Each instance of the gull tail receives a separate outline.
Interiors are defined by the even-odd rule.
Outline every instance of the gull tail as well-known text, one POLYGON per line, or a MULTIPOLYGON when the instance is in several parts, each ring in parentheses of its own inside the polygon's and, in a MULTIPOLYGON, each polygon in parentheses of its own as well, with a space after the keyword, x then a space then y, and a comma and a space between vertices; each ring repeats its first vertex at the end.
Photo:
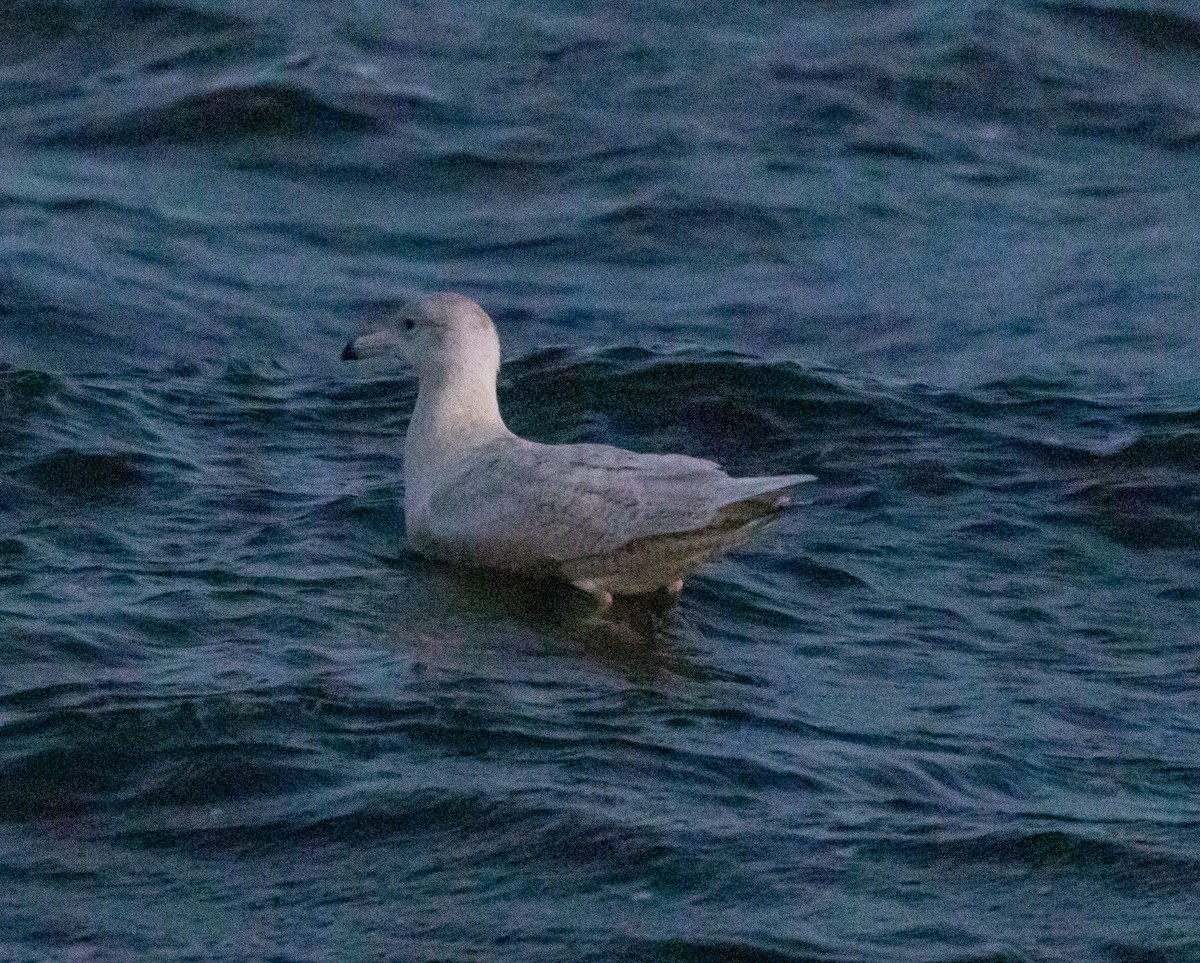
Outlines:
POLYGON ((720 505, 726 506, 745 501, 754 501, 766 508, 781 508, 790 502, 789 490, 798 485, 815 481, 817 477, 809 474, 786 475, 743 478, 731 478, 723 488, 720 505))

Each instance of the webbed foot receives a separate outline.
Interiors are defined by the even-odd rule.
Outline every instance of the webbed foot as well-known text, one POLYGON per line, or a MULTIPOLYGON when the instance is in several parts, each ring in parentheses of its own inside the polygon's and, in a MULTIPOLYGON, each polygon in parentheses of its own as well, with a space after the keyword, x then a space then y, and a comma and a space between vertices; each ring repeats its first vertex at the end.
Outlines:
POLYGON ((613 602, 613 597, 612 593, 600 588, 595 582, 590 580, 582 580, 571 583, 577 588, 591 595, 599 604, 603 609, 611 606, 613 602))

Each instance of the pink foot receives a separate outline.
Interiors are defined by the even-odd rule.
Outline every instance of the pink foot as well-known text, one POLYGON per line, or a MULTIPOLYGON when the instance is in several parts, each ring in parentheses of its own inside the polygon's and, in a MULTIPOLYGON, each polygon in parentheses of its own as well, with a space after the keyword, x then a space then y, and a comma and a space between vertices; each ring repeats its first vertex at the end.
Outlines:
POLYGON ((667 585, 666 589, 669 594, 673 595, 677 595, 682 591, 683 585, 683 579, 676 579, 667 585))
POLYGON ((576 587, 592 596, 601 606, 605 608, 612 605, 613 601, 613 594, 600 588, 591 580, 584 580, 573 583, 576 587))

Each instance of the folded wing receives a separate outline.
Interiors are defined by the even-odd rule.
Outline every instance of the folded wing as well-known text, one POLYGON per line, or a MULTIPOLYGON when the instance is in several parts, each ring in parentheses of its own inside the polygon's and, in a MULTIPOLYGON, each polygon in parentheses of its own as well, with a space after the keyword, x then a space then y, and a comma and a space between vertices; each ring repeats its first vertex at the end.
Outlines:
POLYGON ((813 479, 809 475, 794 475, 733 479, 712 462, 680 455, 646 455, 602 445, 544 445, 519 440, 483 449, 431 495, 427 535, 432 553, 450 559, 502 567, 534 570, 611 552, 635 540, 705 528, 727 505, 759 499, 764 514, 784 503, 787 488, 813 479))

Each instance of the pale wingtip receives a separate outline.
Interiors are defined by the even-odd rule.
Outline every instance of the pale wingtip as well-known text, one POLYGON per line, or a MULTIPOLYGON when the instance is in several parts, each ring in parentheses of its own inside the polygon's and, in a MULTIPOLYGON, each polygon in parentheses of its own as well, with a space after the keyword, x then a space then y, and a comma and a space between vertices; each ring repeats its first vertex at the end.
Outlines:
POLYGON ((768 490, 774 492, 785 491, 795 486, 811 483, 817 481, 817 476, 809 474, 796 474, 794 475, 776 476, 770 477, 764 480, 773 483, 768 490))
POLYGON ((817 480, 816 476, 809 474, 800 474, 796 475, 784 476, 779 479, 782 483, 776 491, 781 493, 778 497, 778 507, 783 508, 792 504, 792 499, 790 495, 785 493, 792 487, 813 482, 817 480))

